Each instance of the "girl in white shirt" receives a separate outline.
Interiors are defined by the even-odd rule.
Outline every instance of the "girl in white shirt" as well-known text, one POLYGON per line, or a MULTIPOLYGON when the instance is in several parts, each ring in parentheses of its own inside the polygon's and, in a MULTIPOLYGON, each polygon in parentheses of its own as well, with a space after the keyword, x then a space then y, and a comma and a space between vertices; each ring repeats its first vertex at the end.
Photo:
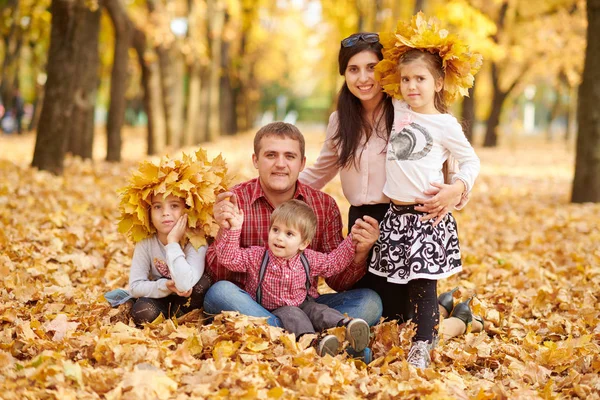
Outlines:
MULTIPOLYGON (((378 291, 383 299, 391 297, 409 301, 395 301, 393 313, 405 318, 411 318, 417 327, 411 350, 407 358, 408 362, 419 368, 426 368, 430 362, 429 352, 439 324, 439 312, 437 300, 437 281, 459 272, 462 268, 456 222, 451 214, 446 215, 437 225, 423 219, 423 213, 418 211, 419 198, 432 182, 444 183, 442 165, 451 155, 459 161, 460 171, 454 175, 452 187, 463 193, 470 191, 480 170, 480 161, 466 138, 458 121, 447 113, 447 100, 456 98, 472 79, 463 79, 468 75, 472 76, 479 68, 482 59, 466 54, 466 46, 458 47, 464 54, 453 54, 461 64, 459 68, 443 57, 452 51, 457 39, 453 36, 442 52, 433 45, 427 47, 425 39, 439 35, 440 42, 444 42, 444 33, 438 32, 436 25, 425 25, 414 29, 414 37, 410 26, 382 39, 384 46, 384 60, 378 67, 380 81, 385 90, 394 96, 394 121, 386 152, 386 182, 382 192, 391 199, 390 207, 380 225, 381 235, 374 247, 369 269, 371 273, 380 276, 382 281, 378 291), (420 36, 423 31, 432 34, 420 36)), ((445 207, 436 201, 431 204, 435 209, 445 207)), ((413 25, 424 23, 422 19, 413 19, 413 25)))
MULTIPOLYGON (((348 232, 358 218, 373 219, 378 223, 382 221, 389 208, 390 200, 383 192, 385 181, 386 150, 394 119, 392 97, 382 91, 382 87, 375 78, 375 66, 384 58, 378 33, 356 33, 342 40, 338 59, 340 75, 346 78, 338 96, 337 110, 331 114, 323 147, 315 164, 301 172, 299 179, 304 183, 320 190, 339 173, 344 194, 350 204, 348 219, 348 232)), ((415 210, 428 213, 422 220, 434 219, 440 222, 451 208, 460 209, 468 202, 468 197, 461 187, 433 182, 435 186, 427 186, 417 200, 422 206, 417 206, 415 210)), ((400 298, 387 287, 398 289, 397 285, 389 283, 378 275, 368 272, 353 288, 368 288, 377 291, 382 301, 382 316, 388 319, 409 319, 413 314, 399 314, 398 304, 405 304, 409 302, 407 293, 400 298)), ((461 334, 465 328, 462 321, 450 318, 444 320, 441 329, 450 337, 461 334)), ((449 172, 445 177, 446 183, 451 183, 450 177, 458 173, 458 164, 448 161, 449 172)), ((473 325, 473 332, 483 326, 473 325)), ((440 306, 440 311, 448 316, 446 310, 440 306)))

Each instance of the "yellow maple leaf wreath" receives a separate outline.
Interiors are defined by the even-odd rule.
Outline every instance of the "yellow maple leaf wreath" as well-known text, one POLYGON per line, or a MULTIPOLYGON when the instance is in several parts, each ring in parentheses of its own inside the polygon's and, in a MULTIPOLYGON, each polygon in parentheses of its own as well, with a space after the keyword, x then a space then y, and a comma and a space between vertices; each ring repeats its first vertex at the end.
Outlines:
POLYGON ((213 216, 213 206, 219 193, 226 191, 231 183, 231 176, 228 175, 225 161, 220 154, 210 162, 204 149, 199 149, 194 155, 183 154, 182 159, 172 159, 166 156, 161 159, 158 165, 150 161, 143 161, 129 179, 129 185, 119 190, 121 197, 119 208, 121 213, 117 231, 125 234, 136 243, 150 236, 156 232, 151 223, 149 215, 152 195, 162 194, 165 196, 172 195, 183 198, 187 207, 188 221, 187 238, 196 249, 207 244, 207 237, 215 237, 219 227, 213 216))
POLYGON ((441 57, 445 74, 444 83, 444 99, 447 105, 463 96, 468 96, 468 89, 473 86, 474 76, 482 66, 483 59, 481 54, 469 52, 468 46, 460 40, 458 36, 450 33, 445 29, 441 28, 439 20, 433 17, 427 20, 424 13, 420 12, 411 18, 410 24, 400 20, 395 32, 383 32, 379 34, 381 43, 383 47, 383 58, 375 67, 376 78, 380 83, 384 91, 395 98, 402 100, 400 88, 401 77, 398 72, 399 59, 403 54, 412 49, 418 49, 439 55, 441 57))

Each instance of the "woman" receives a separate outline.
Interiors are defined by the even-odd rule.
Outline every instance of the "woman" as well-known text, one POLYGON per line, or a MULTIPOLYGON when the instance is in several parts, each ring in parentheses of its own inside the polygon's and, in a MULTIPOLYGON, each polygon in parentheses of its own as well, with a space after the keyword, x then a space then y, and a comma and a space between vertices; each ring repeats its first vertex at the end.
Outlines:
MULTIPOLYGON (((315 164, 301 173, 299 179, 314 188, 322 189, 339 171, 344 194, 351 205, 348 216, 349 228, 355 220, 367 215, 381 221, 389 207, 389 199, 382 193, 385 182, 385 157, 388 138, 392 128, 394 113, 391 98, 383 92, 374 75, 374 67, 383 58, 382 47, 377 33, 356 33, 342 40, 338 59, 340 75, 344 76, 345 81, 338 95, 337 110, 332 113, 329 119, 325 143, 315 164)), ((436 185, 423 193, 424 197, 415 201, 424 205, 415 209, 428 213, 423 220, 435 219, 434 223, 440 220, 453 208, 461 209, 468 200, 467 196, 452 190, 450 185, 436 185)), ((381 285, 386 285, 385 280, 368 272, 355 286, 355 288, 370 288, 382 294, 381 285)), ((449 318, 441 330, 444 336, 461 334, 465 326, 462 319, 449 318)), ((384 318, 396 319, 398 315, 391 315, 390 307, 398 298, 382 298, 384 318)), ((451 170, 446 175, 446 182, 450 182, 451 170)), ((411 315, 399 316, 408 320, 411 315)))

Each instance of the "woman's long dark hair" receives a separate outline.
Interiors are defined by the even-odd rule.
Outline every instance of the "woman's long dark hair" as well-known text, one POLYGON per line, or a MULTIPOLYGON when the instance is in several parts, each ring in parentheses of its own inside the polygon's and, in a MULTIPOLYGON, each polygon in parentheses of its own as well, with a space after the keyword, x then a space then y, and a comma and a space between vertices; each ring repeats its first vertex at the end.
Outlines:
MULTIPOLYGON (((333 142, 338 151, 338 164, 342 169, 358 162, 364 148, 357 154, 361 143, 368 141, 373 131, 383 135, 383 139, 387 140, 392 129, 394 114, 391 98, 386 93, 374 111, 375 120, 371 122, 364 114, 364 109, 360 100, 350 92, 345 81, 338 95, 337 114, 339 122, 338 127, 333 137, 333 142)), ((365 51, 369 51, 375 54, 380 61, 383 57, 382 52, 382 45, 378 42, 370 43, 360 39, 352 46, 347 47, 341 46, 338 59, 340 75, 344 75, 350 59, 355 55, 365 51)))

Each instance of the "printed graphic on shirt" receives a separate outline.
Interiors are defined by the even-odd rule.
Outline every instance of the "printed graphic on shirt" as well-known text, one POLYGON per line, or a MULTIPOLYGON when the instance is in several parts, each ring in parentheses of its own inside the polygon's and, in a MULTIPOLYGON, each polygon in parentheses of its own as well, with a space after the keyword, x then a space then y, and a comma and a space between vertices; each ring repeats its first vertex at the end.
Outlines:
POLYGON ((168 279, 171 279, 170 273, 168 267, 168 266, 164 260, 158 258, 154 258, 153 262, 155 267, 162 276, 168 279))
POLYGON ((433 144, 433 140, 430 134, 425 127, 415 123, 411 123, 403 128, 400 132, 393 130, 390 137, 390 145, 387 152, 388 160, 418 160, 423 158, 431 151, 433 144))

